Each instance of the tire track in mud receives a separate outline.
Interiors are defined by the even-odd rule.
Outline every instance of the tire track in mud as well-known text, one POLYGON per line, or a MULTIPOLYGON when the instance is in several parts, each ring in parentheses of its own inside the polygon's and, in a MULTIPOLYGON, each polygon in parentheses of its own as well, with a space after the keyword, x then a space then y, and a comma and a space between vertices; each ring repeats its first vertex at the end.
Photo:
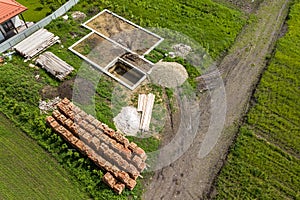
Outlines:
POLYGON ((218 67, 224 71, 223 78, 225 85, 227 110, 226 115, 225 125, 216 146, 212 150, 209 155, 201 159, 198 156, 202 144, 210 124, 211 113, 211 101, 218 100, 213 96, 221 91, 219 87, 209 92, 204 93, 199 101, 200 117, 200 126, 191 146, 182 156, 170 165, 160 170, 156 171, 151 183, 147 187, 143 199, 149 200, 194 199, 208 199, 213 192, 213 183, 225 161, 227 156, 228 150, 234 139, 237 133, 239 123, 247 111, 252 92, 255 88, 257 82, 266 65, 266 56, 271 52, 278 37, 282 26, 287 16, 288 6, 289 0, 265 0, 260 6, 255 14, 258 20, 251 23, 244 28, 226 57, 222 60, 218 67))

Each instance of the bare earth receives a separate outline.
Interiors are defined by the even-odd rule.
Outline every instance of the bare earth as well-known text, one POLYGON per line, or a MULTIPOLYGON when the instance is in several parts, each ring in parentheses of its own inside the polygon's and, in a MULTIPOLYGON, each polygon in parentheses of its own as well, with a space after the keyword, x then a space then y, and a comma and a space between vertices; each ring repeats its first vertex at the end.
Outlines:
MULTIPOLYGON (((287 15, 289 0, 265 0, 260 6, 255 14, 258 17, 256 21, 244 28, 228 55, 222 61, 219 65, 219 68, 224 69, 223 78, 225 86, 226 95, 226 99, 212 99, 215 101, 226 101, 227 109, 224 128, 217 144, 209 154, 203 158, 199 159, 199 151, 209 127, 211 115, 211 97, 220 92, 221 88, 217 88, 210 92, 202 95, 199 106, 201 110, 200 119, 200 126, 191 146, 182 156, 170 165, 160 170, 156 171, 152 180, 147 186, 143 199, 150 200, 156 200, 163 199, 167 200, 176 199, 184 200, 195 199, 210 199, 214 194, 214 188, 213 184, 216 177, 224 163, 229 148, 236 135, 238 125, 247 111, 248 104, 252 93, 266 64, 266 55, 271 53, 282 26, 287 15)), ((167 135, 162 143, 166 144, 171 136, 167 135)))

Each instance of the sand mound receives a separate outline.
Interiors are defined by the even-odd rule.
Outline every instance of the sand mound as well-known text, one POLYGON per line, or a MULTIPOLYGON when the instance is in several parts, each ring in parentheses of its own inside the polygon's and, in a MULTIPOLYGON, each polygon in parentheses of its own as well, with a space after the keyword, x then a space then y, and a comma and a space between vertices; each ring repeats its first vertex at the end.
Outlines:
POLYGON ((169 88, 175 88, 182 85, 186 80, 188 78, 188 74, 186 70, 181 64, 174 62, 158 62, 158 63, 154 65, 150 76, 151 81, 155 84, 156 84, 169 88))

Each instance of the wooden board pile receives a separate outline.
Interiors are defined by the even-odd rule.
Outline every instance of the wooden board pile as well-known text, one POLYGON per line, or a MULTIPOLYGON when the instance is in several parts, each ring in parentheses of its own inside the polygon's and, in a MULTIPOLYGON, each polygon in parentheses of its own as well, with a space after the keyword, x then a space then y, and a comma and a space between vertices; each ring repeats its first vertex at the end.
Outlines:
POLYGON ((50 32, 45 29, 40 29, 19 43, 14 47, 15 50, 27 59, 31 59, 32 58, 46 49, 56 43, 59 42, 59 37, 50 32))
POLYGON ((52 116, 47 117, 46 120, 47 124, 58 134, 75 148, 85 155, 86 155, 98 166, 107 172, 103 177, 103 181, 113 189, 117 194, 121 194, 125 187, 131 190, 135 187, 137 178, 139 177, 141 172, 145 169, 146 165, 145 161, 147 157, 145 151, 132 142, 129 142, 127 138, 100 122, 92 116, 87 114, 67 99, 66 98, 57 104, 57 110, 53 111, 52 116))
POLYGON ((141 120, 140 125, 140 129, 143 131, 149 131, 150 124, 151 120, 153 107, 154 105, 155 95, 150 93, 151 94, 145 95, 147 94, 140 94, 138 98, 138 106, 137 110, 138 112, 142 112, 141 120))
POLYGON ((75 69, 64 61, 57 57, 57 56, 50 52, 45 52, 38 57, 36 61, 36 64, 41 66, 43 68, 61 81, 75 69))

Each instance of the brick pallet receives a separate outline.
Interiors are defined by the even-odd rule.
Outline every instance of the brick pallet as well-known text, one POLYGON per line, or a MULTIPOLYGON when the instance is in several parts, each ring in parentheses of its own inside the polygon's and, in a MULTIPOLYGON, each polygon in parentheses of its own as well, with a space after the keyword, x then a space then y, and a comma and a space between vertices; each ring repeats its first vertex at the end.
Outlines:
POLYGON ((66 98, 57 104, 57 110, 53 111, 52 116, 47 117, 46 120, 47 124, 58 134, 75 148, 79 150, 83 154, 87 156, 98 166, 107 173, 103 176, 103 181, 113 189, 116 193, 121 194, 125 187, 131 190, 135 187, 137 178, 139 177, 141 172, 145 169, 146 165, 145 161, 147 157, 145 151, 132 142, 129 142, 127 138, 100 122, 92 116, 86 113, 67 99, 66 98))

